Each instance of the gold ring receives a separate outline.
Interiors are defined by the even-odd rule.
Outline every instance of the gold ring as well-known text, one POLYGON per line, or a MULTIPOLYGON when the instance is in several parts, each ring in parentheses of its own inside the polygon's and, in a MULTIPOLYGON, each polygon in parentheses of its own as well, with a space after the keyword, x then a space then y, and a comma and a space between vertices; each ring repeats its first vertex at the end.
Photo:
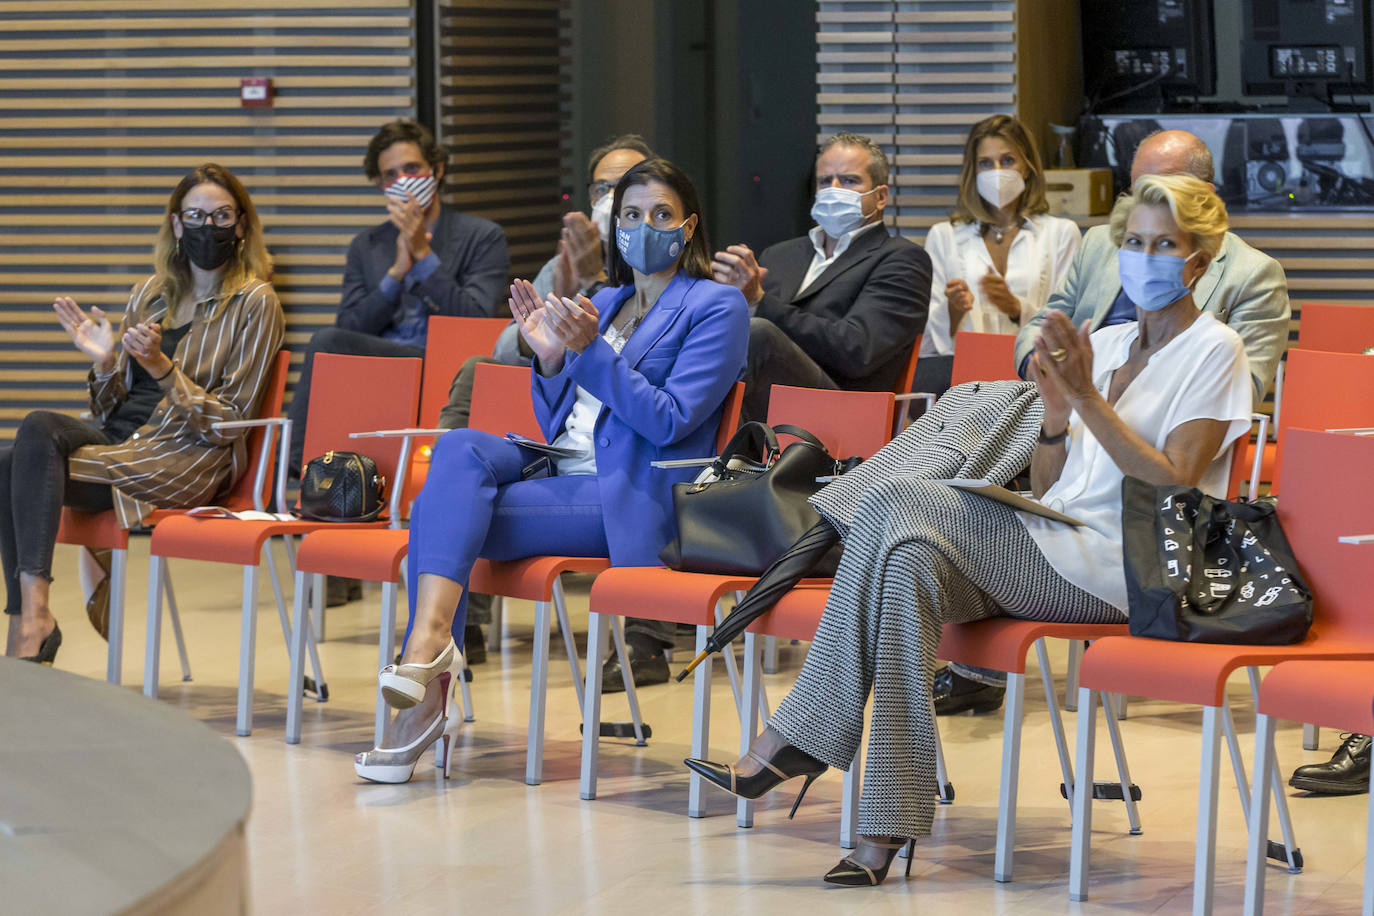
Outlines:
POLYGON ((1067 357, 1067 350, 1064 348, 1058 348, 1050 352, 1050 358, 1056 362, 1063 362, 1067 357))

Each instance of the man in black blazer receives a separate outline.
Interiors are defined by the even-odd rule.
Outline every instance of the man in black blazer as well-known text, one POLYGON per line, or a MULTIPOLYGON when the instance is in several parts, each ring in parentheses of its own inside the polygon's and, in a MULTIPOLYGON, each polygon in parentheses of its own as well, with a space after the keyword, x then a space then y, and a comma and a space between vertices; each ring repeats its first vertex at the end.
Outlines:
POLYGON ((843 132, 827 140, 816 162, 817 199, 811 213, 818 223, 809 234, 771 246, 756 260, 750 248, 738 243, 715 255, 715 280, 740 287, 753 310, 743 412, 746 420, 764 420, 771 384, 858 390, 893 390, 926 321, 932 276, 930 259, 919 245, 889 233, 882 220, 889 198, 888 163, 882 149, 865 137, 843 132))
POLYGON ((433 315, 496 317, 508 281, 509 261, 504 231, 494 222, 441 206, 439 193, 448 156, 427 128, 408 118, 385 124, 369 144, 364 160, 365 175, 386 194, 387 221, 354 237, 347 253, 341 301, 334 325, 313 334, 288 413, 293 422, 290 469, 300 473, 312 364, 316 353, 423 358, 429 316, 433 315))

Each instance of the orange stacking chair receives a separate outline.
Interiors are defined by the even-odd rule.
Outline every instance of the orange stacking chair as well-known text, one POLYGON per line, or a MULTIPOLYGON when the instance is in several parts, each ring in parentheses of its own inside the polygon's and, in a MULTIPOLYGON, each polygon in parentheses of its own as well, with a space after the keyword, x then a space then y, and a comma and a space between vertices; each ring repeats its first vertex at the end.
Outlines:
MULTIPOLYGON (((1077 774, 1081 785, 1093 785, 1096 696, 1103 691, 1120 692, 1203 706, 1202 742, 1193 897, 1195 914, 1211 912, 1214 876, 1220 734, 1224 728, 1244 809, 1249 809, 1249 793, 1225 691, 1228 675, 1247 667, 1253 693, 1260 691, 1257 667, 1293 660, 1349 660, 1374 656, 1374 620, 1353 571, 1366 569, 1331 542, 1338 535, 1361 529, 1374 514, 1374 490, 1349 485, 1374 464, 1374 438, 1290 428, 1285 437, 1279 518, 1315 597, 1313 627, 1301 643, 1283 646, 1251 646, 1170 642, 1123 635, 1097 641, 1085 652, 1080 673, 1077 740, 1077 774)), ((1087 899, 1092 792, 1074 791, 1070 894, 1072 900, 1087 899)), ((1302 868, 1288 820, 1286 798, 1275 770, 1269 787, 1260 781, 1257 791, 1273 791, 1278 801, 1284 853, 1291 870, 1302 868)), ((1270 856, 1279 857, 1279 847, 1272 844, 1270 856)))
MULTIPOLYGON (((1374 658, 1362 661, 1297 661, 1280 663, 1265 678, 1260 689, 1256 727, 1254 788, 1248 805, 1251 812, 1244 909, 1247 916, 1259 916, 1263 910, 1268 837, 1269 792, 1262 789, 1272 781, 1277 771, 1273 740, 1276 719, 1311 721, 1315 715, 1319 724, 1364 735, 1374 734, 1374 658)), ((1374 914, 1374 850, 1374 803, 1370 805, 1366 831, 1366 855, 1362 914, 1374 914)))
POLYGON ((1302 349, 1359 354, 1370 348, 1374 348, 1374 310, 1366 305, 1340 305, 1313 303, 1303 303, 1300 308, 1297 346, 1302 349))
MULTIPOLYGON (((585 799, 596 798, 598 747, 594 737, 599 731, 601 690, 601 658, 605 655, 607 618, 642 617, 697 626, 696 650, 700 652, 723 611, 721 603, 727 594, 738 598, 757 578, 680 572, 660 567, 621 567, 604 571, 592 585, 590 607, 580 795, 585 799)), ((889 441, 895 397, 889 392, 850 392, 774 386, 770 395, 769 424, 791 423, 812 431, 836 457, 855 455, 870 456, 889 441)), ((709 657, 694 672, 693 757, 705 757, 709 743, 710 684, 712 661, 709 657)), ((688 816, 701 817, 705 813, 700 776, 690 775, 688 816)), ((742 715, 756 703, 757 689, 739 688, 732 673, 736 703, 742 715)), ((727 671, 734 667, 733 651, 724 654, 727 671)))
MULTIPOLYGON (((438 427, 439 415, 447 403, 452 380, 465 362, 473 356, 487 356, 491 354, 497 339, 510 321, 504 318, 479 318, 444 316, 431 316, 428 325, 419 414, 419 426, 433 429, 438 427)), ((423 486, 429 465, 429 446, 433 441, 423 441, 412 446, 411 461, 401 505, 405 512, 423 486)))
POLYGON ((964 331, 957 335, 951 378, 951 387, 971 381, 1017 380, 1014 356, 1016 335, 972 332, 964 331))
MULTIPOLYGON (((469 584, 474 592, 534 601, 536 609, 534 636, 530 718, 525 780, 530 786, 542 782, 543 743, 549 644, 549 612, 551 608, 557 613, 572 670, 574 688, 578 689, 583 722, 584 746, 589 741, 595 748, 600 732, 600 660, 605 654, 588 648, 587 662, 588 674, 594 668, 598 684, 595 719, 589 719, 582 691, 584 682, 579 671, 563 593, 562 576, 568 573, 600 575, 611 568, 609 559, 546 556, 506 562, 477 561, 473 569, 469 584)), ((739 424, 744 387, 740 381, 734 386, 724 402, 716 443, 718 451, 726 445, 739 424)), ((617 650, 626 679, 627 696, 637 744, 643 746, 645 737, 622 631, 615 632, 617 650)))
MULTIPOLYGON (((109 635, 107 661, 107 681, 116 685, 121 682, 127 564, 128 531, 119 526, 114 510, 89 514, 64 507, 56 542, 94 549, 110 549, 112 553, 109 588, 109 635)), ((236 511, 265 508, 271 491, 273 460, 272 437, 273 427, 251 429, 246 444, 251 464, 223 501, 226 508, 236 511)), ((258 412, 260 416, 275 417, 281 414, 290 355, 287 350, 278 353, 269 376, 258 412)), ((180 621, 171 587, 170 577, 164 566, 163 575, 184 681, 192 680, 180 621)), ((178 509, 159 509, 142 521, 149 527, 186 511, 178 509)), ((276 582, 274 567, 271 574, 276 582)))
MULTIPOLYGON (((394 636, 399 583, 408 554, 409 531, 395 526, 385 530, 368 529, 320 530, 303 539, 296 562, 297 596, 322 589, 324 575, 343 575, 382 583, 379 638, 379 668, 392 663, 395 651, 394 636), (314 576, 313 589, 305 587, 304 578, 308 574, 314 576)), ((530 400, 530 368, 483 364, 476 368, 469 427, 497 435, 514 432, 536 439, 543 439, 530 400)), ((299 743, 303 696, 294 685, 289 689, 286 735, 287 743, 299 743)), ((368 437, 412 439, 440 432, 431 428, 387 431, 363 435, 368 437)), ((375 741, 380 744, 388 718, 388 708, 378 688, 374 727, 375 741)), ((473 708, 466 675, 460 680, 466 721, 474 721, 473 708)), ((449 390, 445 381, 445 399, 436 403, 431 421, 436 421, 449 390)))
MULTIPOLYGON (((171 557, 239 564, 243 569, 243 589, 239 687, 236 729, 239 736, 251 733, 258 574, 261 557, 271 538, 301 536, 320 529, 359 528, 385 528, 386 518, 366 523, 333 523, 302 520, 274 521, 178 517, 157 525, 152 536, 149 592, 150 662, 145 671, 145 693, 155 697, 157 686, 156 645, 162 598, 161 567, 171 557)), ((357 443, 348 436, 351 430, 404 427, 414 423, 419 399, 421 360, 410 358, 377 358, 319 354, 315 361, 305 440, 305 454, 312 457, 331 451, 352 451, 357 443)), ((395 482, 400 468, 406 467, 409 439, 398 442, 383 440, 367 450, 377 464, 379 476, 395 482)), ((278 460, 278 512, 283 511, 285 460, 278 460)), ((283 447, 289 438, 289 419, 264 419, 256 423, 282 426, 283 447)), ((391 487, 390 516, 398 514, 401 487, 391 487)), ((315 590, 314 601, 322 604, 322 590, 315 590)), ((325 697, 324 683, 319 683, 320 699, 325 697)), ((293 664, 293 676, 300 680, 301 673, 293 664)))

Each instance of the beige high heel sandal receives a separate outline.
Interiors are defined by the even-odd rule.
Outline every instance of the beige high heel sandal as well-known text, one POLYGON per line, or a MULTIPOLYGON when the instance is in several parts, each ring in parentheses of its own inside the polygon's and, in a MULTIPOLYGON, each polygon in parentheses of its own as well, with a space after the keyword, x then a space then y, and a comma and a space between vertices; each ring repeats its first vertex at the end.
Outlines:
POLYGON ((389 665, 380 670, 379 677, 379 686, 388 705, 396 709, 404 709, 412 707, 423 701, 427 687, 434 678, 444 673, 455 673, 461 677, 461 655, 451 638, 448 644, 436 659, 426 664, 389 665))

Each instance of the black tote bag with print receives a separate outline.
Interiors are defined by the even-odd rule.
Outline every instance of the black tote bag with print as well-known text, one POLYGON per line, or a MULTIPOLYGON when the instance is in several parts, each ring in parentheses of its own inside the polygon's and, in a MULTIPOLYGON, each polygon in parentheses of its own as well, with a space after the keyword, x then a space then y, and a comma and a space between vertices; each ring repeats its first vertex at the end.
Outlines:
POLYGON ((1186 642, 1256 645, 1286 645, 1302 641, 1312 622, 1312 594, 1301 578, 1295 558, 1277 519, 1275 500, 1227 501, 1208 496, 1195 488, 1152 485, 1128 476, 1123 481, 1123 553, 1129 605, 1129 630, 1132 635, 1186 642))

